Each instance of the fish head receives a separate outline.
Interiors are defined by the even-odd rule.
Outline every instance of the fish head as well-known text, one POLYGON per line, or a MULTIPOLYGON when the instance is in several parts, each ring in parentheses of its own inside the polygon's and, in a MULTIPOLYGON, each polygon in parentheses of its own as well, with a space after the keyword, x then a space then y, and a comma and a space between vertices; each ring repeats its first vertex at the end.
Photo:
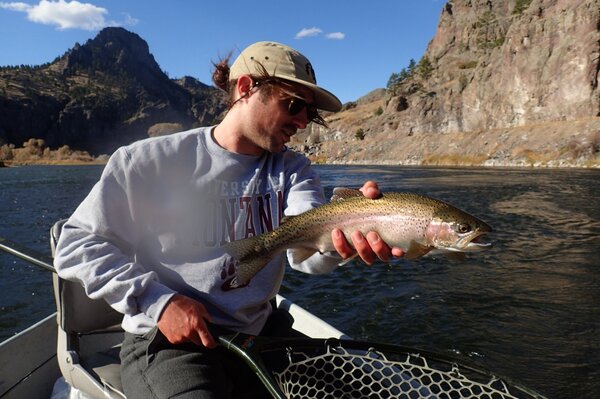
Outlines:
POLYGON ((426 231, 426 239, 429 245, 443 252, 475 252, 487 249, 492 247, 492 243, 484 240, 485 236, 492 231, 492 228, 485 222, 467 213, 453 207, 445 212, 433 218, 429 224, 426 231))

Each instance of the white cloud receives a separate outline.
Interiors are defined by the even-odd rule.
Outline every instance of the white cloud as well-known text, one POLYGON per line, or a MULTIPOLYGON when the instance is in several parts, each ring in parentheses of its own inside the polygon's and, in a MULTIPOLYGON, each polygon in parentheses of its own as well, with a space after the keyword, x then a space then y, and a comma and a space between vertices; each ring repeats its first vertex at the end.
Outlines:
POLYGON ((0 8, 9 10, 14 11, 19 11, 23 12, 32 7, 28 4, 19 2, 14 2, 10 3, 0 2, 0 8))
POLYGON ((36 5, 31 5, 20 2, 0 2, 0 8, 14 11, 25 12, 28 20, 38 23, 57 26, 60 30, 69 29, 98 30, 108 26, 134 25, 139 21, 125 13, 125 22, 110 21, 106 20, 107 10, 89 3, 82 3, 75 0, 71 1, 59 0, 55 1, 51 0, 42 0, 36 5))
POLYGON ((322 33, 322 30, 316 27, 311 27, 313 28, 304 28, 299 32, 296 34, 295 38, 298 39, 303 39, 301 38, 316 36, 322 33))
POLYGON ((123 13, 125 19, 123 23, 118 25, 121 25, 130 26, 137 25, 139 22, 139 20, 133 17, 129 14, 127 13, 123 13))
MULTIPOLYGON (((302 39, 308 37, 320 36, 323 32, 321 28, 315 27, 311 28, 304 28, 295 35, 295 39, 302 39)), ((341 40, 345 39, 345 33, 341 32, 333 32, 325 34, 325 38, 333 40, 341 40)))
POLYGON ((332 33, 325 34, 327 39, 337 40, 341 40, 345 39, 345 33, 341 32, 334 32, 332 33))

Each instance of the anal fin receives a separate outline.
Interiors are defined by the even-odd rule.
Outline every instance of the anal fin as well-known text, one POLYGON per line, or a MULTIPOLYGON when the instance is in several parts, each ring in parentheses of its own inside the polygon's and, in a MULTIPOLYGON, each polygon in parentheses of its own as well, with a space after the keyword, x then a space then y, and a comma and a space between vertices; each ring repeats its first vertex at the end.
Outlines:
POLYGON ((300 263, 304 261, 310 257, 316 252, 314 248, 295 248, 291 250, 290 250, 292 261, 297 264, 300 263))

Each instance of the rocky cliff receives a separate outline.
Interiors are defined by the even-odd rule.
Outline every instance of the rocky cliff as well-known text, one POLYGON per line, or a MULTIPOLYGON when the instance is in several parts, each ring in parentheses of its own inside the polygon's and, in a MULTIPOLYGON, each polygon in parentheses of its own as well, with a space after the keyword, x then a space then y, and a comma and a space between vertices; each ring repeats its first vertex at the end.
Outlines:
POLYGON ((600 0, 454 0, 446 3, 442 8, 437 31, 421 60, 385 91, 377 91, 353 104, 347 104, 343 112, 328 116, 330 131, 313 127, 298 138, 304 142, 296 146, 317 160, 327 162, 367 162, 421 164, 502 164, 555 166, 600 164, 600 91, 598 84, 600 65, 600 0))
POLYGON ((41 66, 4 67, 0 69, 0 144, 9 143, 19 145, 31 138, 43 139, 48 146, 57 148, 66 145, 95 154, 110 153, 119 146, 148 136, 149 131, 160 134, 165 132, 164 127, 181 129, 213 122, 225 110, 225 101, 219 91, 188 77, 173 81, 162 71, 149 50, 147 43, 137 35, 121 28, 107 28, 83 45, 77 45, 52 62, 41 66))

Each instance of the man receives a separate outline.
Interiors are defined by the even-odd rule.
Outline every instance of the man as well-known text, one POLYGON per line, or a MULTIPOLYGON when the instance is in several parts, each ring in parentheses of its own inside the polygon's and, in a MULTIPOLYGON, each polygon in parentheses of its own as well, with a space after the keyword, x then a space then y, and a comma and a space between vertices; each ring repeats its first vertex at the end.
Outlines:
MULTIPOLYGON (((141 141, 117 150, 110 159, 99 181, 64 226, 57 248, 55 265, 62 278, 82 282, 90 298, 102 298, 125 316, 122 324, 126 334, 121 352, 123 385, 128 398, 167 397, 197 397, 216 398, 261 396, 244 375, 244 367, 220 348, 206 326, 210 323, 232 330, 253 334, 263 333, 272 312, 270 301, 278 291, 284 275, 284 257, 278 255, 244 287, 227 287, 223 283, 235 275, 237 264, 220 248, 224 243, 269 231, 278 226, 283 216, 297 214, 325 203, 318 177, 305 157, 286 149, 285 145, 297 131, 312 121, 323 123, 316 109, 336 111, 342 107, 337 97, 317 85, 313 68, 305 57, 289 47, 274 42, 258 42, 244 50, 229 69, 226 61, 217 65, 213 80, 231 95, 231 108, 219 125, 141 141)), ((291 266, 308 273, 322 273, 332 271, 339 262, 357 252, 365 262, 371 263, 378 257, 384 260, 403 254, 399 248, 389 248, 373 231, 365 237, 358 231, 352 235, 352 247, 338 229, 331 232, 338 254, 316 254, 301 263, 294 262, 294 251, 287 251, 291 266)), ((361 190, 372 199, 380 194, 376 184, 368 181, 361 190)))

